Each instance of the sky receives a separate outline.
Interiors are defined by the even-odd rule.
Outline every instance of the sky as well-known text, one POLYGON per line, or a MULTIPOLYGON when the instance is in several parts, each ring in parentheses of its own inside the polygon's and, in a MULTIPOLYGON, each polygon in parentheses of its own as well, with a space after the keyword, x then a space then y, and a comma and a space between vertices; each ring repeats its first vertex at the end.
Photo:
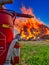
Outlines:
POLYGON ((34 13, 37 18, 41 18, 39 19, 44 22, 48 27, 49 25, 49 0, 14 0, 13 4, 7 4, 5 5, 7 9, 13 10, 17 12, 21 13, 21 12, 20 8, 22 7, 23 4, 26 8, 30 8, 28 7, 32 8, 32 9, 34 13))

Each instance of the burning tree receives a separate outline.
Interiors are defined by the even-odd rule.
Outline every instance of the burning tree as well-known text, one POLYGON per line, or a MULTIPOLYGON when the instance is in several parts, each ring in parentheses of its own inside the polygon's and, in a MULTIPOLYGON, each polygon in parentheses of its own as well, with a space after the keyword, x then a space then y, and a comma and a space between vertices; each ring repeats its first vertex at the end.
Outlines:
POLYGON ((16 19, 14 24, 16 24, 14 26, 16 30, 18 30, 20 34, 21 38, 26 40, 31 39, 36 40, 34 39, 39 39, 43 36, 45 35, 49 35, 49 28, 42 22, 38 19, 36 17, 32 12, 32 9, 31 8, 27 9, 23 6, 21 9, 22 13, 27 14, 31 14, 31 15, 35 17, 33 18, 18 18, 16 19))

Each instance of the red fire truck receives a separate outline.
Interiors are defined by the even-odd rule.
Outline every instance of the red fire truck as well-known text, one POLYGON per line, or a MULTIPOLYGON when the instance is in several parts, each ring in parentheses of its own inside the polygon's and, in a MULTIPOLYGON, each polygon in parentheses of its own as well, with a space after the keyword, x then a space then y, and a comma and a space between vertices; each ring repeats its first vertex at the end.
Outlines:
POLYGON ((26 17, 30 18, 34 17, 33 16, 25 14, 20 14, 10 10, 4 9, 3 4, 12 3, 14 1, 12 0, 0 0, 0 65, 14 65, 18 63, 19 65, 20 52, 20 44, 17 39, 14 38, 14 27, 13 27, 16 16, 26 17))

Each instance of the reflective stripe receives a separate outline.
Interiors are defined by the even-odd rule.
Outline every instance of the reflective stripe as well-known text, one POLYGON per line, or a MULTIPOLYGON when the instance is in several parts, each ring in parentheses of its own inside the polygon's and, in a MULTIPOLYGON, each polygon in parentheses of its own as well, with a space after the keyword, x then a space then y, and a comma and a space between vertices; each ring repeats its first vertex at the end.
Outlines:
POLYGON ((5 28, 9 28, 13 27, 13 26, 6 24, 2 24, 2 27, 5 28))
POLYGON ((10 26, 6 24, 2 24, 2 27, 5 28, 10 28, 10 26))

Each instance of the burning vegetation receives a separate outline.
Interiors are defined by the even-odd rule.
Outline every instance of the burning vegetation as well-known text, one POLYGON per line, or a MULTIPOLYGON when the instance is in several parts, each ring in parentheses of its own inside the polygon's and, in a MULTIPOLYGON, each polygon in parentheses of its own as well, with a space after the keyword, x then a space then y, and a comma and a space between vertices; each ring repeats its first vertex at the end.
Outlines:
POLYGON ((21 39, 28 40, 30 39, 33 40, 42 38, 44 35, 48 35, 49 37, 49 27, 48 27, 42 22, 38 19, 36 17, 32 12, 32 9, 30 8, 27 9, 23 6, 21 9, 22 13, 27 14, 31 14, 31 15, 35 17, 33 18, 17 18, 15 21, 14 25, 15 29, 19 31, 21 39))

